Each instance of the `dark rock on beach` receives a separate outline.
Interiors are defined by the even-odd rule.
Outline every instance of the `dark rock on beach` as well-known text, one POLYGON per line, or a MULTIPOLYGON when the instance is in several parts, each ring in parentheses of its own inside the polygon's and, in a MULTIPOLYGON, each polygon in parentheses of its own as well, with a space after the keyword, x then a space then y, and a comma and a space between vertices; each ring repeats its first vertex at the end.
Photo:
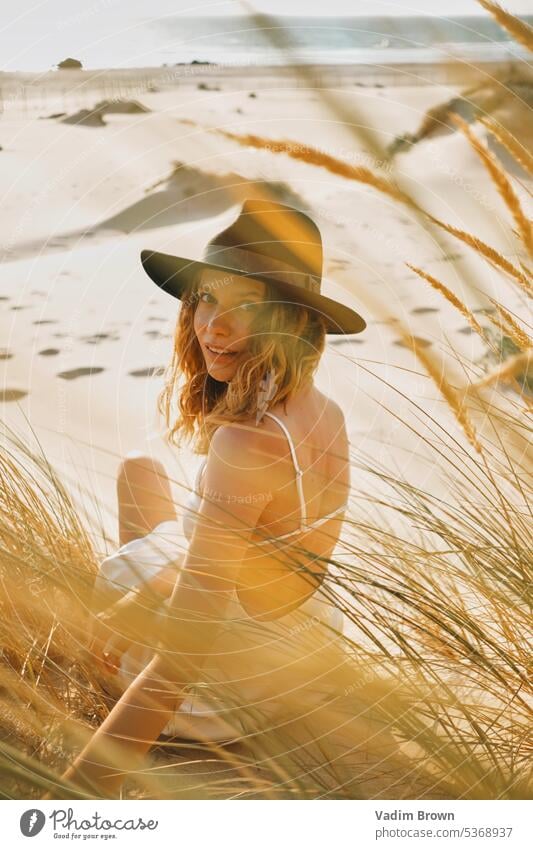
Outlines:
POLYGON ((100 127, 105 126, 104 116, 108 114, 139 114, 151 112, 150 110, 142 104, 135 100, 119 100, 115 101, 105 100, 101 100, 91 109, 83 109, 78 112, 61 119, 63 123, 74 124, 93 127, 100 127))
POLYGON ((136 100, 102 100, 97 103, 94 109, 99 111, 103 114, 137 114, 150 112, 151 110, 136 100))
MULTIPOLYGON (((428 110, 424 116, 420 125, 414 134, 407 133, 397 136, 389 146, 387 153, 391 156, 405 152, 423 140, 449 135, 459 130, 455 119, 459 118, 469 124, 475 123, 479 118, 492 118, 513 132, 516 137, 528 150, 531 146, 531 130, 530 111, 533 104, 533 82, 525 77, 515 77, 479 84, 464 91, 459 95, 428 110)), ((495 147, 501 153, 501 146, 489 136, 489 144, 495 147)))
POLYGON ((105 124, 102 115, 99 111, 83 109, 78 112, 61 119, 62 123, 94 127, 103 127, 105 124))
POLYGON ((57 68, 60 70, 78 70, 83 68, 82 64, 79 60, 69 57, 62 61, 57 64, 57 68))

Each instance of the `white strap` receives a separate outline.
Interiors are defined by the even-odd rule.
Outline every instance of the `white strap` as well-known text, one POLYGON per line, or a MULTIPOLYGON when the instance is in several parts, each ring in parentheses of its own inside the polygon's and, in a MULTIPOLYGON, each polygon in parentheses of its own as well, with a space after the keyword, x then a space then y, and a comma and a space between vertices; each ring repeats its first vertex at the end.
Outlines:
POLYGON ((275 420, 281 427, 285 433, 288 441, 296 474, 296 482, 300 503, 301 516, 300 523, 300 528, 303 532, 307 527, 307 521, 306 504, 303 489, 302 480, 303 472, 299 465, 293 441, 289 431, 283 422, 275 415, 267 411, 265 414, 275 420))

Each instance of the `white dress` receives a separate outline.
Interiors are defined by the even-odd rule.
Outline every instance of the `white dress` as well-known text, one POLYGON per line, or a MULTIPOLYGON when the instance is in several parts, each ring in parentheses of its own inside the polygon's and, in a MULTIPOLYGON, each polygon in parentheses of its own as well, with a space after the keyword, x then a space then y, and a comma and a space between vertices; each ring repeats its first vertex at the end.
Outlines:
MULTIPOLYGON (((248 616, 234 594, 226 614, 228 625, 222 629, 213 648, 217 658, 212 668, 204 668, 205 681, 193 688, 164 730, 165 734, 187 739, 222 741, 232 739, 247 731, 242 725, 242 716, 255 716, 262 727, 283 717, 284 696, 304 686, 306 702, 328 697, 314 663, 305 661, 315 654, 314 645, 334 642, 343 630, 344 615, 318 589, 311 598, 297 610, 272 621, 259 623, 248 616), (217 690, 232 696, 218 704, 217 690), (207 687, 210 693, 209 699, 205 698, 207 687)), ((117 598, 142 582, 152 578, 186 552, 185 540, 190 541, 201 501, 198 488, 205 461, 198 469, 194 490, 188 496, 183 515, 183 525, 177 520, 162 522, 151 532, 120 547, 117 552, 102 560, 95 586, 97 592, 115 591, 117 598)), ((142 646, 134 646, 123 655, 117 679, 119 686, 125 689, 152 659, 153 651, 142 646)), ((168 600, 161 605, 160 612, 168 605, 168 600)), ((302 528, 309 529, 305 522, 304 512, 302 528)), ((286 432, 292 449, 291 436, 286 432)), ((299 470, 294 452, 295 467, 299 470)))

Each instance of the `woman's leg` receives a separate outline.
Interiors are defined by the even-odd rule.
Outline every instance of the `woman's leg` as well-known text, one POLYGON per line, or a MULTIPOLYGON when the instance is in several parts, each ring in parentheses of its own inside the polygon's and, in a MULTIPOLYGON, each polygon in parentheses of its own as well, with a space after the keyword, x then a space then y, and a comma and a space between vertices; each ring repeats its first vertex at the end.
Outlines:
MULTIPOLYGON (((64 775, 64 779, 74 782, 90 796, 116 797, 125 778, 140 766, 146 754, 152 746, 183 700, 180 683, 168 681, 168 665, 164 664, 166 675, 162 675, 161 659, 156 655, 152 661, 127 689, 108 716, 64 775)), ((49 791, 44 798, 66 798, 64 790, 49 791)))
POLYGON ((119 538, 120 546, 142 536, 152 531, 160 522, 177 519, 171 492, 169 481, 162 463, 139 452, 131 452, 120 464, 117 476, 117 487, 119 538))

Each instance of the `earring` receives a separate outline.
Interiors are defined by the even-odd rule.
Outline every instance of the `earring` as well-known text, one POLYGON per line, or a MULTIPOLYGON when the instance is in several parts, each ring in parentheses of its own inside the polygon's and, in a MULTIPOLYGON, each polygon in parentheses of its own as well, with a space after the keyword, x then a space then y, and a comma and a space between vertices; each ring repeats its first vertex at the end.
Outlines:
POLYGON ((263 378, 260 382, 257 402, 256 425, 257 426, 261 419, 262 419, 270 401, 274 396, 278 386, 275 380, 275 372, 272 370, 268 370, 263 378))

